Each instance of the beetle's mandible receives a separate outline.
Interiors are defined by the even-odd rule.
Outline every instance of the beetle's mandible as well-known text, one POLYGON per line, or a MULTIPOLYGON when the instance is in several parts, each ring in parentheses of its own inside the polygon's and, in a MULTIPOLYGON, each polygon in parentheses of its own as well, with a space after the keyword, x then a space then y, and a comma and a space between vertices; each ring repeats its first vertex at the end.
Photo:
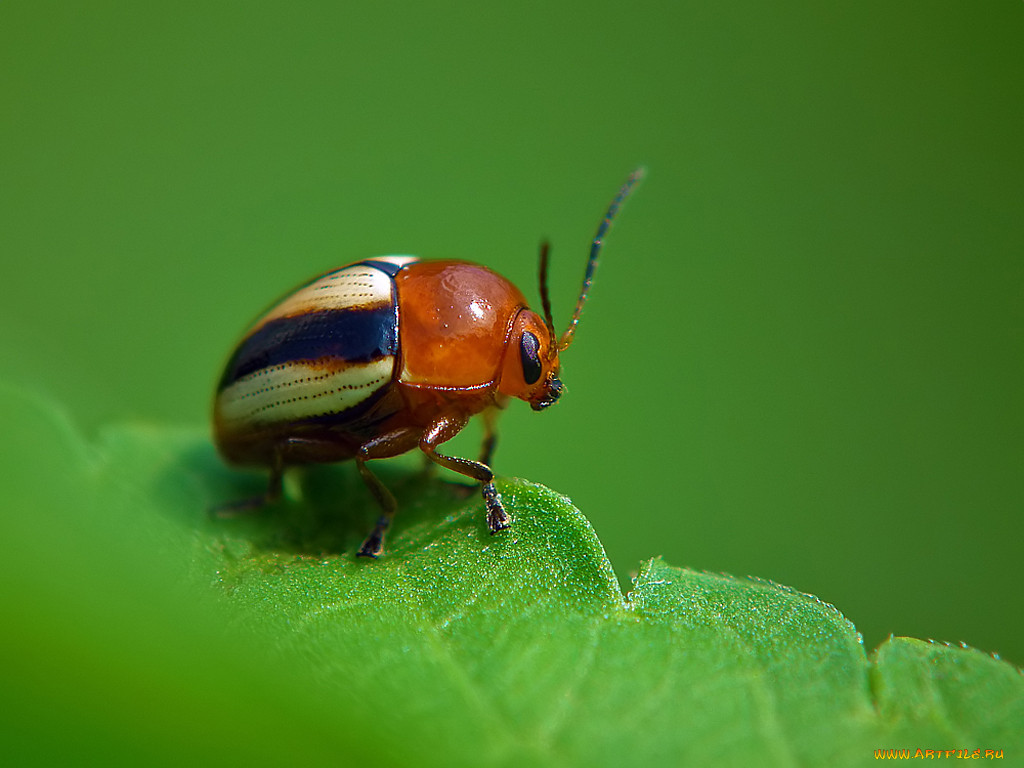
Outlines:
POLYGON ((603 240, 619 208, 644 173, 636 169, 610 204, 593 240, 580 294, 567 329, 559 336, 555 333, 547 287, 548 243, 541 244, 539 278, 543 317, 528 308, 523 295, 512 283, 486 267, 457 260, 422 261, 412 256, 387 256, 368 259, 324 274, 284 297, 251 326, 229 359, 217 388, 213 416, 215 442, 222 456, 232 464, 267 467, 271 474, 265 495, 223 506, 221 510, 260 506, 281 496, 283 471, 289 466, 355 459, 359 472, 383 511, 357 554, 374 558, 383 551, 384 537, 398 507, 394 497, 366 465, 369 460, 393 457, 418 447, 431 461, 481 482, 488 527, 492 534, 510 526, 489 465, 495 443, 494 416, 513 397, 525 400, 538 412, 557 402, 562 392, 559 353, 570 345, 594 275, 603 240), (484 415, 485 437, 479 461, 444 455, 437 448, 455 436, 477 413, 484 415))

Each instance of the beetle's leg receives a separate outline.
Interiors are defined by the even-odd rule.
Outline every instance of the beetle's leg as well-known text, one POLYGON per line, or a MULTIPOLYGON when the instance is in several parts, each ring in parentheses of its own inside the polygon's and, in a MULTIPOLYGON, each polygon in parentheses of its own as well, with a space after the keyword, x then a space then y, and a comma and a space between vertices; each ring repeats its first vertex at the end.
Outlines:
POLYGON ((435 476, 437 472, 437 466, 429 457, 422 453, 422 472, 424 477, 431 478, 435 476))
MULTIPOLYGON (((495 426, 497 418, 500 414, 500 409, 496 407, 491 407, 484 410, 481 414, 484 431, 480 454, 479 463, 489 467, 491 465, 497 441, 497 436, 495 426)), ((429 468, 436 469, 437 464, 424 452, 424 459, 429 468)), ((467 497, 473 493, 475 489, 467 485, 463 490, 458 491, 467 497)))
POLYGON ((484 428, 484 436, 481 449, 479 463, 490 466, 497 443, 496 422, 500 412, 499 408, 491 407, 483 411, 482 416, 484 428))
POLYGON ((390 526, 397 509, 397 502, 389 490, 366 465, 367 460, 392 457, 406 452, 415 447, 419 439, 419 430, 412 428, 402 428, 378 436, 364 443, 360 448, 356 458, 357 467, 364 481, 382 509, 382 513, 378 519, 373 530, 360 547, 357 555, 363 557, 377 557, 382 553, 385 533, 390 526))
POLYGON ((482 495, 486 504, 488 528, 492 534, 510 526, 510 519, 505 511, 500 497, 494 485, 494 473, 485 463, 440 454, 436 450, 437 446, 451 439, 463 429, 468 421, 467 417, 456 415, 446 415, 437 419, 427 428, 419 442, 421 450, 433 461, 449 469, 482 482, 482 495))
POLYGON ((218 517, 231 517, 262 508, 279 500, 282 494, 283 486, 284 463, 282 446, 278 444, 274 448, 271 458, 269 481, 266 491, 262 494, 216 505, 210 512, 218 517))

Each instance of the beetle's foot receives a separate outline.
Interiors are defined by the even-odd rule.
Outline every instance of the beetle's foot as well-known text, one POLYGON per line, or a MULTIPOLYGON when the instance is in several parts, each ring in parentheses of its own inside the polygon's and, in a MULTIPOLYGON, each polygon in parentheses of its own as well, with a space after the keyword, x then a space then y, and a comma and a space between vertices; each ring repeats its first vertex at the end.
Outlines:
POLYGON ((384 547, 384 536, 390 524, 390 518, 383 516, 378 519, 374 529, 361 546, 357 553, 358 557, 376 558, 383 553, 384 547))
POLYGON ((501 530, 508 528, 511 523, 511 519, 505 510, 500 495, 497 491, 493 482, 486 482, 482 488, 482 493, 485 503, 487 511, 487 522, 489 530, 492 535, 501 530))
POLYGON ((269 503, 265 494, 241 499, 235 501, 218 504, 209 508, 209 517, 221 519, 240 517, 252 513, 261 509, 269 503))
POLYGON ((381 536, 375 530, 363 543, 357 553, 357 557, 376 558, 383 552, 383 541, 381 536))
POLYGON ((271 472, 266 490, 261 494, 215 505, 209 509, 209 516, 215 518, 234 518, 252 513, 277 502, 282 497, 282 466, 277 462, 271 472))

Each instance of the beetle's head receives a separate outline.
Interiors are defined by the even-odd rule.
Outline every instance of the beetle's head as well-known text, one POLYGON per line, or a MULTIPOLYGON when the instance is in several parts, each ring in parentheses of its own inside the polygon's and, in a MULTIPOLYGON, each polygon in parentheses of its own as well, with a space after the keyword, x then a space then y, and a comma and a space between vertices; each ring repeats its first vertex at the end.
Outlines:
POLYGON ((558 345, 544 320, 536 313, 528 309, 521 309, 515 317, 507 342, 499 392, 528 401, 534 410, 543 410, 557 401, 563 390, 563 386, 558 376, 559 372, 558 345))

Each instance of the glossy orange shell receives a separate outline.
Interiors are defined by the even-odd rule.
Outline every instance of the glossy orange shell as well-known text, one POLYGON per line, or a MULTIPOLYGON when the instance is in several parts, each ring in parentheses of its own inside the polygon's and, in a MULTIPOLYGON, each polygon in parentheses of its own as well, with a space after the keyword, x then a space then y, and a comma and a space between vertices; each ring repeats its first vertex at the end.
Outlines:
POLYGON ((509 333, 517 313, 527 305, 523 294, 509 281, 486 267, 461 261, 419 261, 402 269, 395 277, 399 309, 400 369, 397 380, 412 386, 436 389, 476 389, 494 384, 499 375, 509 333))

